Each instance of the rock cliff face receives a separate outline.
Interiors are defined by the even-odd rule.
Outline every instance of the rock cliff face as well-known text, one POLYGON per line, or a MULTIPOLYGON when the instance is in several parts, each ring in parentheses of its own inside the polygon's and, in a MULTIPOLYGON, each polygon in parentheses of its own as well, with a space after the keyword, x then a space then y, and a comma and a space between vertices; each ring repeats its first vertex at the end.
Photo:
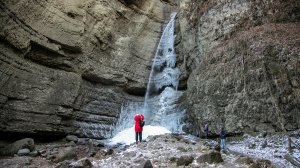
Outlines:
POLYGON ((69 1, 59 0, 0 0, 0 7, 0 80, 0 130, 3 135, 8 132, 41 135, 59 136, 71 133, 96 138, 103 138, 108 137, 112 126, 118 117, 122 103, 129 101, 142 101, 156 44, 159 38, 164 20, 177 4, 169 1, 143 0, 139 1, 133 0, 73 0, 69 1))
POLYGON ((187 108, 187 120, 190 125, 187 130, 192 133, 199 134, 205 123, 210 123, 210 134, 216 134, 222 125, 231 133, 240 133, 246 131, 266 131, 271 132, 282 128, 279 123, 282 122, 287 130, 299 129, 300 123, 300 90, 299 86, 300 80, 300 64, 299 60, 300 54, 300 9, 300 2, 296 0, 281 1, 283 0, 265 1, 231 0, 230 1, 216 0, 209 1, 183 0, 180 4, 180 14, 179 19, 182 38, 181 50, 184 56, 187 71, 189 75, 186 96, 184 103, 187 108))
POLYGON ((0 0, 0 134, 11 133, 21 133, 38 135, 63 136, 69 133, 96 138, 105 138, 109 136, 112 126, 118 117, 122 104, 128 101, 142 101, 145 91, 155 50, 165 21, 169 18, 171 11, 178 10, 176 31, 177 35, 176 41, 177 61, 182 73, 179 89, 188 89, 182 99, 187 111, 187 131, 198 135, 204 123, 209 122, 211 134, 216 134, 221 125, 225 125, 229 133, 240 133, 246 131, 273 131, 281 129, 279 122, 283 122, 286 129, 292 130, 300 127, 300 64, 299 60, 300 50, 300 12, 300 2, 296 0, 251 1, 247 0, 180 0, 68 0, 0 0))

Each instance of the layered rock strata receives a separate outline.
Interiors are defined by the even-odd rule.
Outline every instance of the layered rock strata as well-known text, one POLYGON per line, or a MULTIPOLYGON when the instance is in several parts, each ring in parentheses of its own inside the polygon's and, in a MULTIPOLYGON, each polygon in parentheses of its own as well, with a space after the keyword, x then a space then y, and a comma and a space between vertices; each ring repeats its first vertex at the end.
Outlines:
POLYGON ((21 133, 38 135, 61 136, 73 134, 95 138, 104 138, 109 137, 113 124, 117 121, 122 104, 129 101, 143 101, 143 99, 155 49, 165 23, 168 19, 171 12, 179 6, 179 13, 177 19, 175 49, 177 53, 177 64, 181 72, 179 89, 187 89, 184 97, 180 99, 186 108, 187 131, 194 134, 200 134, 205 122, 210 124, 210 134, 217 134, 221 126, 225 126, 229 133, 241 133, 247 131, 263 131, 272 132, 282 129, 281 124, 288 130, 298 129, 300 124, 299 58, 300 2, 296 0, 283 1, 279 0, 269 1, 225 0, 183 0, 178 2, 170 0, 90 0, 86 1, 78 0, 67 1, 59 0, 0 0, 0 133, 21 133))
POLYGON ((68 1, 58 0, 1 0, 0 5, 0 80, 0 131, 3 133, 7 132, 55 136, 62 136, 69 133, 94 138, 102 138, 109 137, 112 127, 118 117, 122 104, 128 101, 142 101, 145 90, 154 51, 161 32, 163 22, 166 16, 177 4, 166 1, 128 1, 106 0, 102 1, 94 0, 83 1, 77 0, 68 1))

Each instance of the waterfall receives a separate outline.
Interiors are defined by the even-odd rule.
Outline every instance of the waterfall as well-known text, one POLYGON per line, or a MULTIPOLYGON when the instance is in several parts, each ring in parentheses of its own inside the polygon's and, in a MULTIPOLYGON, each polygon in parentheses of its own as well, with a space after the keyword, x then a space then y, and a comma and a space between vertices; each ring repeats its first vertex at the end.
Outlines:
POLYGON ((171 85, 177 90, 178 84, 178 78, 180 74, 179 68, 175 68, 176 62, 176 55, 174 49, 174 42, 175 38, 174 31, 175 19, 176 13, 172 13, 171 18, 169 22, 166 26, 163 32, 158 45, 152 65, 146 92, 144 104, 144 110, 148 109, 147 108, 147 102, 152 91, 153 91, 153 86, 155 90, 161 89, 162 86, 166 86, 171 85), (161 72, 162 68, 164 70, 161 72))
POLYGON ((176 56, 174 48, 174 43, 175 39, 174 30, 176 13, 172 13, 170 20, 166 26, 159 41, 157 49, 153 61, 146 92, 144 102, 142 106, 141 103, 131 102, 125 104, 122 108, 119 121, 118 121, 116 126, 115 133, 127 128, 131 127, 134 123, 133 118, 138 112, 142 112, 145 117, 146 125, 153 125, 166 127, 168 129, 172 132, 181 132, 182 122, 182 118, 185 111, 178 106, 179 99, 183 92, 177 91, 179 82, 180 70, 176 66, 176 56))

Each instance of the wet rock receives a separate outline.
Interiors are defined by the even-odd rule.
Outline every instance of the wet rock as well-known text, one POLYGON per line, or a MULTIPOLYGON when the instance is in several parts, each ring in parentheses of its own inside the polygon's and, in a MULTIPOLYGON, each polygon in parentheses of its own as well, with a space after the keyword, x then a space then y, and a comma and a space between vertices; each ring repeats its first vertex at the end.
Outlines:
POLYGON ((24 149, 20 149, 17 153, 18 156, 25 156, 29 155, 30 151, 30 150, 26 148, 24 149))
POLYGON ((77 141, 78 143, 78 137, 74 135, 67 135, 66 138, 67 141, 72 141, 76 143, 77 141))
POLYGON ((223 162, 223 160, 220 152, 216 151, 209 151, 209 152, 202 155, 197 158, 197 162, 200 163, 207 163, 211 164, 212 163, 218 163, 223 162))
POLYGON ((178 167, 179 166, 187 166, 193 162, 194 158, 193 156, 185 155, 180 157, 179 157, 176 163, 178 167))
POLYGON ((56 157, 55 162, 61 162, 67 160, 77 159, 76 149, 72 147, 68 147, 64 149, 65 150, 60 151, 56 157))
POLYGON ((2 149, 1 148, 0 154, 3 155, 12 155, 17 154, 20 149, 25 149, 25 148, 30 150, 30 151, 34 149, 34 140, 30 138, 24 138, 26 139, 22 139, 15 142, 2 149))

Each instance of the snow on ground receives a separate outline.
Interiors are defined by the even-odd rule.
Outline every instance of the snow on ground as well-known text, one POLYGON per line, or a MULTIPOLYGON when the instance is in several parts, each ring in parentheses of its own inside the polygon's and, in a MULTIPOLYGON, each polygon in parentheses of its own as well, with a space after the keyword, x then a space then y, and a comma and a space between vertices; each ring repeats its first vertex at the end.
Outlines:
MULTIPOLYGON (((209 144, 218 142, 209 142, 215 140, 205 140, 193 137, 194 136, 168 133, 170 134, 157 135, 148 137, 147 141, 140 143, 136 144, 134 143, 130 145, 122 150, 116 152, 112 155, 104 159, 98 160, 94 160, 92 163, 95 168, 106 168, 119 167, 117 168, 143 167, 143 163, 149 159, 154 168, 166 167, 167 168, 179 167, 200 168, 198 167, 205 168, 246 168, 249 166, 242 163, 236 162, 237 156, 234 155, 222 154, 223 161, 225 162, 208 164, 209 163, 198 163, 197 158, 206 153, 209 153, 210 149, 209 144), (187 166, 182 165, 180 166, 177 165, 177 160, 182 157, 192 157, 193 161, 187 166)), ((150 127, 145 127, 145 135, 148 128, 151 130, 150 133, 155 134, 161 134, 164 130, 163 128, 150 126, 150 127)), ((115 137, 120 138, 122 134, 115 137)), ((129 129, 132 133, 133 129, 129 129)), ((123 133, 128 136, 128 131, 127 134, 123 133)))
MULTIPOLYGON (((269 160, 278 167, 281 168, 289 167, 291 168, 296 167, 284 159, 284 154, 288 153, 287 149, 287 137, 282 135, 277 135, 262 137, 258 136, 254 137, 249 135, 246 136, 243 137, 245 137, 243 141, 240 141, 232 142, 228 145, 228 149, 232 151, 238 152, 244 155, 257 159, 265 159, 269 160)), ((296 158, 300 156, 300 152, 297 148, 293 149, 293 156, 296 158)), ((299 138, 292 138, 294 142, 299 142, 299 138)))
MULTIPOLYGON (((147 141, 137 145, 135 143, 135 136, 134 127, 125 130, 119 133, 109 141, 111 145, 123 144, 124 145, 130 145, 129 147, 113 156, 101 161, 97 161, 93 163, 96 167, 107 167, 116 166, 120 164, 126 167, 131 166, 136 164, 140 164, 141 160, 145 160, 150 159, 154 167, 169 167, 176 166, 169 159, 174 156, 179 157, 182 155, 191 155, 196 157, 202 154, 198 149, 201 141, 203 141, 210 146, 214 146, 219 143, 219 140, 216 141, 212 140, 202 140, 191 135, 181 135, 184 139, 188 139, 192 144, 186 144, 181 141, 177 142, 171 134, 169 135, 170 131, 163 127, 157 126, 145 125, 143 133, 143 139, 147 141), (181 147, 188 150, 186 152, 178 151, 181 147), (153 138, 152 135, 159 135, 160 138, 153 138)), ((227 146, 230 151, 234 151, 254 159, 263 159, 270 160, 272 164, 279 168, 286 168, 284 167, 295 168, 292 164, 285 160, 284 156, 287 152, 287 136, 276 134, 278 135, 256 136, 244 135, 243 139, 239 141, 231 141, 227 143, 227 146)), ((236 159, 240 156, 232 155, 232 153, 222 154, 225 163, 214 165, 215 164, 202 165, 199 167, 247 167, 246 165, 242 165, 236 162, 236 159)), ((300 150, 294 147, 292 156, 300 161, 300 150)), ((300 144, 299 132, 294 133, 292 139, 294 143, 300 144)), ((199 166, 194 159, 194 162, 189 166, 194 167, 199 166)))
MULTIPOLYGON (((119 144, 119 143, 128 145, 135 142, 135 134, 134 127, 127 129, 120 132, 114 137, 110 140, 110 144, 114 145, 115 144, 119 144)), ((142 138, 145 139, 147 139, 148 136, 157 135, 159 135, 167 133, 171 133, 169 130, 164 127, 158 126, 145 125, 143 128, 142 138)))

